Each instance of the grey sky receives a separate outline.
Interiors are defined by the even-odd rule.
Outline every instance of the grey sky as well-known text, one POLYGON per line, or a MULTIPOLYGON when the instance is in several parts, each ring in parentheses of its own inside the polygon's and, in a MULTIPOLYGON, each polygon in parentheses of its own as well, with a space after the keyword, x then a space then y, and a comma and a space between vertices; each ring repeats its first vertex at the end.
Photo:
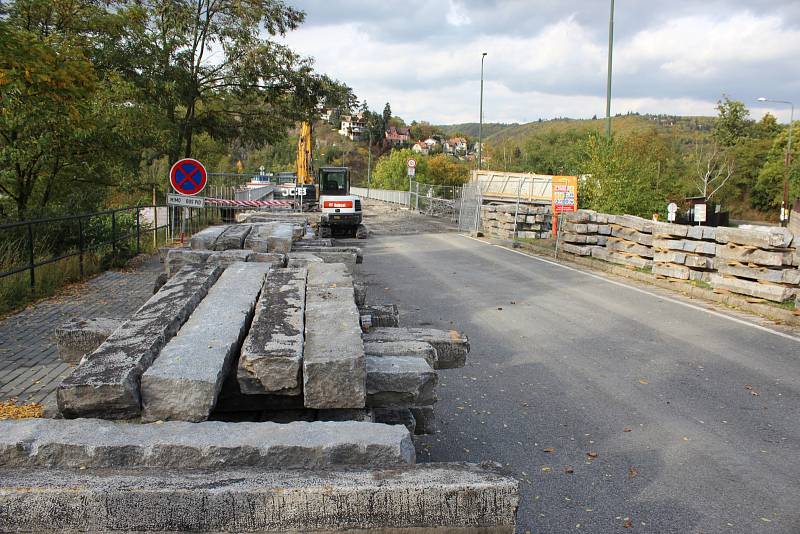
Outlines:
MULTIPOLYGON (((308 12, 302 29, 289 35, 286 40, 297 51, 316 58, 318 69, 346 82, 377 111, 389 100, 395 113, 405 118, 441 123, 477 121, 481 51, 487 51, 484 115, 487 122, 523 122, 558 116, 585 117, 604 114, 605 72, 609 0, 439 0, 394 2, 343 0, 291 0, 291 4, 308 12)), ((714 103, 724 94, 746 102, 756 118, 769 110, 788 121, 788 109, 766 107, 754 100, 759 96, 800 102, 800 2, 779 0, 730 0, 688 1, 616 0, 615 59, 612 113, 636 112, 714 115, 714 103)))

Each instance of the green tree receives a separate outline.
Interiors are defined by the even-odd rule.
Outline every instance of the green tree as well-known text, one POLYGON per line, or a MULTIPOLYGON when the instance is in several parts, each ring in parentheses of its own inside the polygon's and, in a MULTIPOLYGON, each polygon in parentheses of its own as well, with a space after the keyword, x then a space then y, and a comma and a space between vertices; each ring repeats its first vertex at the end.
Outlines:
POLYGON ((408 190, 409 184, 409 178, 407 174, 407 163, 408 159, 415 159, 417 163, 415 180, 424 181, 428 171, 427 158, 421 157, 410 150, 405 149, 403 150, 394 150, 380 158, 375 165, 372 175, 372 186, 379 189, 402 190, 408 190))
POLYGON ((382 126, 384 130, 390 125, 390 121, 392 117, 392 111, 389 102, 386 102, 382 114, 382 126))
POLYGON ((765 161, 758 174, 752 193, 752 200, 755 207, 764 211, 770 211, 774 214, 781 204, 783 199, 783 184, 788 171, 789 175, 789 200, 800 198, 800 167, 794 162, 800 154, 800 150, 793 144, 792 149, 792 163, 787 171, 786 162, 786 151, 788 140, 788 128, 776 136, 771 147, 766 156, 765 161))
POLYGON ((304 13, 286 5, 282 0, 169 0, 127 4, 119 10, 128 23, 128 40, 123 43, 124 56, 131 59, 125 67, 148 101, 158 106, 163 117, 169 140, 165 151, 171 160, 191 155, 194 136, 204 131, 213 138, 229 141, 235 139, 244 144, 258 146, 281 138, 295 122, 312 118, 319 106, 338 107, 353 104, 353 94, 346 86, 314 72, 311 60, 300 56, 274 38, 297 28, 304 19, 304 13))
POLYGON ((427 159, 426 171, 423 176, 425 183, 435 185, 462 185, 468 181, 470 177, 470 170, 469 166, 443 154, 437 154, 427 159))
POLYGON ((642 134, 625 137, 616 136, 609 140, 597 132, 589 136, 585 146, 586 153, 585 170, 588 177, 582 185, 579 197, 581 205, 607 213, 636 215, 648 217, 655 212, 661 213, 665 211, 667 200, 675 195, 678 186, 676 176, 670 172, 665 172, 665 162, 669 161, 670 147, 656 132, 643 132, 642 134))
POLYGON ((718 115, 712 134, 715 141, 723 147, 730 147, 735 145, 745 138, 749 137, 752 131, 754 123, 749 117, 749 111, 743 102, 730 99, 728 96, 724 96, 723 100, 718 101, 717 107, 718 115))

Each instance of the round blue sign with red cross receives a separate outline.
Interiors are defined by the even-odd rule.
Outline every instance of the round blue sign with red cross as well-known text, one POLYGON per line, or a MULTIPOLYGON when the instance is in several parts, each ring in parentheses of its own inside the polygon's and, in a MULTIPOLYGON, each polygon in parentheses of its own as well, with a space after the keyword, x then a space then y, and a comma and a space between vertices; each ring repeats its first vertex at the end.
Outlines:
POLYGON ((173 165, 170 171, 170 182, 174 190, 179 194, 192 196, 198 194, 205 188, 207 181, 207 173, 205 168, 199 161, 190 158, 186 158, 178 161, 173 165))

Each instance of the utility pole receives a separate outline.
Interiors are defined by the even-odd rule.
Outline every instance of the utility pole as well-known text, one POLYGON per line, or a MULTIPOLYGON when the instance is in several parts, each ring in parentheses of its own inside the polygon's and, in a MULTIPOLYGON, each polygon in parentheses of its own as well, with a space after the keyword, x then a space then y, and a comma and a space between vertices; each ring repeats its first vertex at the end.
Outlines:
POLYGON ((481 58, 481 68, 480 91, 480 99, 479 122, 479 130, 478 153, 478 170, 481 170, 482 160, 482 135, 483 103, 483 88, 484 80, 483 82, 484 70, 484 60, 487 54, 486 52, 483 52, 481 58))
POLYGON ((787 147, 785 157, 785 170, 783 186, 783 197, 780 215, 780 220, 783 225, 788 224, 790 210, 789 199, 789 178, 791 166, 792 154, 792 134, 793 126, 794 106, 793 102, 784 100, 775 100, 761 97, 756 100, 763 102, 768 102, 786 104, 791 107, 787 147))
POLYGON ((612 76, 613 37, 614 23, 614 0, 610 0, 610 7, 609 28, 608 43, 608 55, 607 78, 606 116, 606 135, 607 139, 611 139, 611 98, 612 76))

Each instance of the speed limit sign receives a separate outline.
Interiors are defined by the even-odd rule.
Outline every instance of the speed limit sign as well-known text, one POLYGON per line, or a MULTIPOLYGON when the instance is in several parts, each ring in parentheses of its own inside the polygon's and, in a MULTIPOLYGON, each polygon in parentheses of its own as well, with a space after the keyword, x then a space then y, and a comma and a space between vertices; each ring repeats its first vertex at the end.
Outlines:
POLYGON ((408 167, 411 168, 415 168, 417 163, 415 159, 408 159, 407 164, 408 167))

